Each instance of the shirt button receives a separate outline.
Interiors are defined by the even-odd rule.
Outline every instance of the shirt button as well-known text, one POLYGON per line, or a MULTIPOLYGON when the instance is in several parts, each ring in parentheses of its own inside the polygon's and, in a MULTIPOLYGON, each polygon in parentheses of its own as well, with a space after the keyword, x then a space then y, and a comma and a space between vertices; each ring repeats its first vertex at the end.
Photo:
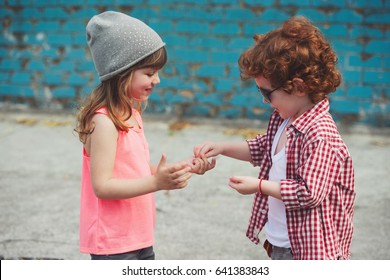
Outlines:
POLYGON ((267 212, 267 211, 263 209, 264 210, 261 210, 262 215, 263 214, 266 214, 267 212))

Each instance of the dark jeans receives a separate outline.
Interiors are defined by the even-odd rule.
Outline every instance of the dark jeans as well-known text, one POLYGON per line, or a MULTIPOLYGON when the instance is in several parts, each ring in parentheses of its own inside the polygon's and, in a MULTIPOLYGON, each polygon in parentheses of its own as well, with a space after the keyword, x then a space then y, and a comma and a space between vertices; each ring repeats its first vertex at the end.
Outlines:
POLYGON ((293 260, 293 257, 292 252, 290 248, 285 248, 274 246, 273 245, 273 249, 271 255, 271 259, 274 260, 293 260))
POLYGON ((91 260, 154 260, 155 258, 155 254, 153 250, 153 246, 146 248, 129 252, 117 254, 101 255, 99 255, 91 254, 91 260))

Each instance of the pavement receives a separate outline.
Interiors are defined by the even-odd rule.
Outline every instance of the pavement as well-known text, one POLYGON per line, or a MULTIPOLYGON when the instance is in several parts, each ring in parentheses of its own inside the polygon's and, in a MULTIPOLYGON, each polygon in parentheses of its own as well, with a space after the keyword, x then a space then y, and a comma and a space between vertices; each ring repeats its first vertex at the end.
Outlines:
MULTIPOLYGON (((89 255, 81 254, 78 249, 78 235, 81 151, 81 145, 73 131, 75 120, 71 112, 57 113, 47 113, 28 110, 0 110, 0 151, 2 159, 0 165, 0 259, 57 259, 78 260, 89 259, 89 255)), ((263 249, 250 242, 245 235, 252 204, 252 196, 241 196, 227 185, 229 175, 244 175, 257 176, 257 169, 246 163, 218 156, 216 168, 203 176, 195 175, 191 178, 190 185, 182 190, 156 192, 157 220, 155 243, 156 258, 160 260, 246 260, 267 259, 263 249)), ((352 247, 352 260, 377 260, 390 259, 390 241, 387 234, 390 229, 390 128, 381 129, 363 126, 342 126, 340 131, 353 157, 356 177, 355 231, 352 247)), ((145 114, 144 119, 145 133, 149 143, 152 162, 157 163, 163 151, 167 154, 169 163, 191 157, 193 146, 207 141, 243 141, 244 137, 265 129, 266 124, 258 121, 197 119, 178 120, 165 116, 149 116, 145 114)))

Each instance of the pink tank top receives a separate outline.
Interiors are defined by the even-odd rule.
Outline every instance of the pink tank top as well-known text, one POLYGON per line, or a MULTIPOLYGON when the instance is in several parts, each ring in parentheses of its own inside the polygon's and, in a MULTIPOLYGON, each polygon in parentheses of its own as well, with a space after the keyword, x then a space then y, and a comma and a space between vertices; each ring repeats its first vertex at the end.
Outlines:
MULTIPOLYGON (((90 173, 90 159, 84 148, 83 151, 82 176, 80 215, 80 251, 84 253, 95 254, 114 254, 127 252, 152 246, 154 242, 155 206, 153 193, 127 199, 113 200, 106 200, 100 199, 95 196, 91 182, 90 173)), ((128 179, 139 178, 151 175, 149 163, 149 150, 147 142, 144 135, 142 121, 139 112, 133 109, 133 114, 140 127, 130 128, 128 132, 122 131, 118 132, 117 148, 113 174, 114 178, 124 178, 128 179)), ((95 112, 107 115, 106 107, 95 112)))

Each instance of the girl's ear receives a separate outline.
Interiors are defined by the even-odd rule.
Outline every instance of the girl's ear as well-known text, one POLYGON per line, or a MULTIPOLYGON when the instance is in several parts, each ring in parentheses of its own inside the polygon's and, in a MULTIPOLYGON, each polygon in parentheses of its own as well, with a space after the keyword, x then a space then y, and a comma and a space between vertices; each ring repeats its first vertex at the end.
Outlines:
POLYGON ((299 95, 303 95, 307 93, 307 90, 308 88, 304 81, 300 78, 293 78, 293 80, 292 80, 295 91, 295 93, 299 95))

